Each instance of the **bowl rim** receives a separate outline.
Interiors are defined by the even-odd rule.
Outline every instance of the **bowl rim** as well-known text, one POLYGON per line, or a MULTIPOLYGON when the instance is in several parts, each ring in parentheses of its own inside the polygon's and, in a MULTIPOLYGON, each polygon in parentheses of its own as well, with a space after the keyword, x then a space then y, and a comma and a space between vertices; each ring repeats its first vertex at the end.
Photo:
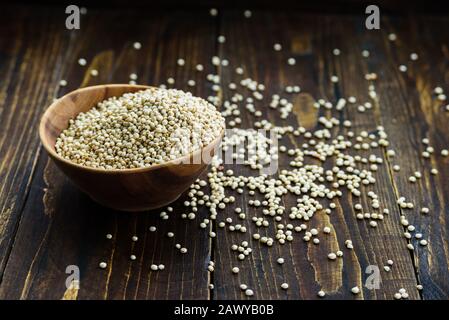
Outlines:
MULTIPOLYGON (((71 91, 51 103, 49 107, 45 110, 41 117, 39 125, 39 135, 41 143, 52 158, 64 163, 67 165, 88 171, 105 174, 132 173, 141 173, 171 166, 186 164, 192 164, 188 162, 184 163, 183 161, 193 157, 199 153, 203 153, 203 150, 218 143, 223 139, 226 128, 223 128, 219 135, 207 145, 193 151, 188 154, 178 158, 158 164, 155 164, 147 167, 137 168, 115 169, 109 169, 97 168, 81 165, 68 160, 57 154, 53 147, 46 143, 43 137, 45 137, 45 126, 44 119, 49 118, 48 114, 51 110, 56 109, 60 102, 72 95, 83 91, 95 89, 103 89, 109 87, 121 87, 138 88, 143 90, 158 87, 141 85, 119 84, 106 84, 102 85, 88 86, 71 91)), ((209 164, 201 162, 200 164, 209 164)))

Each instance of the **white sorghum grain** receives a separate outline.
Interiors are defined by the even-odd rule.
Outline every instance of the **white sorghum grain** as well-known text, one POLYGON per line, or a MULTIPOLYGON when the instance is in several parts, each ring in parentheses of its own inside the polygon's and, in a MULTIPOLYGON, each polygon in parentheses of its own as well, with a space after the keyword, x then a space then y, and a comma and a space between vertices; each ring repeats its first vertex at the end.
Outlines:
POLYGON ((282 265, 282 263, 283 265, 285 261, 284 258, 278 258, 277 261, 277 263, 282 265))
POLYGON ((134 261, 135 259, 136 261, 136 256, 134 255, 130 255, 130 260, 134 261))
POLYGON ((67 81, 63 79, 64 80, 60 80, 59 84, 61 87, 65 87, 67 85, 67 81))
POLYGON ((393 41, 395 41, 397 39, 397 35, 395 33, 392 33, 388 34, 388 40, 393 41))
POLYGON ((107 267, 107 263, 105 262, 101 262, 100 261, 99 266, 101 269, 105 269, 107 267))
POLYGON ((61 133, 56 142, 55 147, 58 154, 67 159, 79 164, 91 167, 106 169, 121 169, 146 167, 178 158, 208 144, 217 137, 224 128, 224 119, 214 106, 202 99, 193 96, 180 90, 151 88, 146 90, 134 93, 127 93, 120 97, 114 97, 99 103, 96 107, 85 113, 81 113, 74 119, 69 121, 69 127, 61 133))
POLYGON ((240 271, 238 267, 233 267, 232 270, 233 273, 236 274, 240 272, 238 271, 240 271))
POLYGON ((245 10, 243 14, 244 14, 244 17, 249 18, 252 16, 252 12, 249 10, 245 10))
POLYGON ((337 256, 335 253, 330 253, 329 252, 328 257, 330 260, 335 260, 337 256))
POLYGON ((138 50, 141 49, 142 46, 140 42, 134 42, 133 45, 134 49, 138 50))
POLYGON ((289 287, 288 283, 282 283, 281 286, 282 289, 287 290, 289 287))
POLYGON ((87 60, 83 58, 81 58, 78 60, 78 64, 81 66, 85 66, 87 64, 87 60))
POLYGON ((178 66, 184 66, 185 64, 185 60, 183 58, 179 58, 178 60, 177 58, 177 62, 178 66))
POLYGON ((248 296, 253 296, 254 294, 253 290, 249 289, 246 289, 245 291, 245 295, 248 296))
POLYGON ((357 294, 360 293, 360 289, 356 286, 352 288, 351 287, 351 291, 353 294, 357 294))
POLYGON ((218 10, 216 8, 212 8, 209 10, 209 14, 212 16, 217 16, 218 14, 218 10))
POLYGON ((418 56, 419 57, 417 53, 412 53, 410 54, 410 58, 413 62, 414 61, 418 60, 418 56))
POLYGON ((98 76, 99 73, 98 70, 94 69, 93 68, 90 72, 91 76, 98 76))
POLYGON ((152 264, 150 267, 150 269, 154 271, 158 270, 158 266, 156 264, 152 264))
POLYGON ((440 87, 435 87, 434 89, 434 93, 437 94, 442 94, 443 93, 443 89, 440 87))
POLYGON ((219 35, 217 39, 218 42, 221 43, 225 43, 226 41, 226 37, 223 35, 219 35))
POLYGON ((353 244, 351 240, 346 240, 345 243, 346 248, 351 249, 353 249, 353 244))
POLYGON ((108 239, 112 239, 112 234, 106 234, 106 238, 108 239))
POLYGON ((321 290, 316 294, 320 297, 325 297, 325 292, 322 290, 321 290))

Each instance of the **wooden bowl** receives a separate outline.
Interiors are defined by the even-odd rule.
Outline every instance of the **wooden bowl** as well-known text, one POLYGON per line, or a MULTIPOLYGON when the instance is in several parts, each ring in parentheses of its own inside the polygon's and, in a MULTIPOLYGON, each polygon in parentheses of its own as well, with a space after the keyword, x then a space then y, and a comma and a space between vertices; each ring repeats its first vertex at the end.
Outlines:
POLYGON ((74 118, 81 112, 85 112, 97 105, 97 103, 113 96, 120 96, 125 93, 138 91, 150 88, 146 86, 134 85, 111 84, 87 87, 74 91, 55 101, 45 112, 42 117, 39 128, 39 135, 45 149, 56 164, 77 186, 94 200, 104 206, 123 211, 140 211, 152 209, 164 206, 176 200, 197 178, 205 169, 210 162, 211 156, 215 154, 221 142, 224 132, 207 146, 181 158, 161 164, 154 165, 146 168, 105 170, 83 166, 62 158, 55 150, 55 142, 62 131, 68 127, 69 120, 74 118))

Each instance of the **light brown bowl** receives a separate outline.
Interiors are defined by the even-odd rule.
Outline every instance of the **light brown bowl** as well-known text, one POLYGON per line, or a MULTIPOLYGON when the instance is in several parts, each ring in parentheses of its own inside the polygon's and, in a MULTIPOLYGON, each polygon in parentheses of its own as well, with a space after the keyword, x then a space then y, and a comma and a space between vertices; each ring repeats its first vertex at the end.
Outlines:
POLYGON ((135 85, 109 84, 82 88, 72 92, 55 101, 44 113, 40 122, 39 133, 42 144, 58 167, 83 191, 88 194, 91 198, 104 206, 123 211, 141 211, 161 207, 175 201, 197 178, 205 169, 209 163, 208 157, 216 153, 221 141, 224 132, 207 146, 181 158, 161 164, 151 166, 145 168, 108 170, 92 168, 73 163, 57 154, 54 147, 57 138, 63 130, 67 128, 69 120, 74 118, 81 112, 85 112, 97 105, 97 103, 113 96, 120 96, 125 93, 138 91, 150 88, 146 86, 135 85))

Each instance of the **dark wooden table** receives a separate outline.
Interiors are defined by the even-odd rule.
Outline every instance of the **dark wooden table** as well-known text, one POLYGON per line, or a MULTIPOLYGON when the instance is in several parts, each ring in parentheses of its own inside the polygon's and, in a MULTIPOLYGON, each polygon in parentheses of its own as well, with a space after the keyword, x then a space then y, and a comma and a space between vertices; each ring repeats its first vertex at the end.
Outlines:
MULTIPOLYGON (((0 32, 0 299, 247 299, 237 286, 246 282, 255 292, 253 299, 315 299, 322 288, 330 299, 391 299, 400 288, 405 288, 412 299, 449 299, 449 158, 440 157, 439 150, 449 147, 449 114, 432 93, 435 86, 449 89, 449 17, 425 15, 382 16, 381 31, 367 31, 364 27, 364 15, 303 13, 292 11, 254 11, 251 19, 244 18, 241 10, 222 9, 218 17, 211 17, 207 9, 186 11, 166 10, 139 10, 135 12, 91 9, 82 18, 80 31, 66 30, 64 9, 58 7, 4 6, 0 32), (318 246, 308 245, 299 238, 290 244, 268 248, 250 240, 255 224, 248 222, 249 234, 233 234, 221 231, 213 241, 196 223, 187 224, 173 214, 167 222, 160 219, 157 211, 135 214, 115 212, 97 205, 73 186, 49 160, 39 141, 37 127, 42 112, 55 98, 79 87, 105 83, 127 83, 132 72, 139 74, 139 83, 156 85, 164 83, 168 77, 174 77, 178 88, 206 97, 214 92, 204 75, 215 71, 210 61, 214 55, 229 59, 231 66, 219 68, 219 74, 225 84, 235 78, 234 68, 243 65, 246 75, 267 85, 266 96, 282 91, 286 85, 300 85, 303 91, 295 99, 294 115, 284 122, 314 128, 319 115, 331 115, 330 111, 313 109, 312 102, 321 97, 332 101, 353 95, 363 101, 368 101, 368 85, 374 85, 379 96, 373 111, 364 115, 346 107, 341 116, 352 121, 356 130, 374 130, 379 124, 384 126, 398 155, 392 160, 381 154, 386 164, 376 174, 375 190, 392 212, 377 228, 370 228, 366 222, 356 220, 351 196, 342 197, 332 215, 318 214, 310 225, 318 227, 330 224, 337 231, 318 246), (409 252, 399 219, 403 212, 430 243, 425 248, 412 239, 416 251, 409 252), (239 264, 230 250, 230 244, 245 240, 252 241, 253 255, 239 264), (382 281, 378 290, 364 288, 368 265, 380 266, 382 281), (327 262, 327 252, 344 247, 344 239, 353 239, 354 249, 336 263, 327 262), (80 289, 65 287, 67 265, 77 265, 80 270, 80 289), (189 253, 182 256, 165 235, 169 231, 175 231, 177 243, 188 243, 189 253), (416 209, 404 213, 396 204, 397 196, 404 196, 415 203, 416 209), (425 147, 420 141, 428 137, 436 151, 428 161, 420 156, 425 147), (407 179, 416 169, 424 175, 413 185, 407 179), (150 272, 152 262, 165 263, 165 271, 150 272), (391 272, 382 271, 387 259, 395 260, 391 272), (365 73, 376 72, 377 81, 365 81, 365 73), (207 267, 210 259, 216 262, 215 272, 209 274, 207 267), (202 75, 193 69, 198 62, 206 66, 202 75), (349 290, 356 285, 364 289, 356 297, 349 290), (272 45, 277 42, 284 44, 282 52, 275 52, 272 45), (226 43, 220 46, 216 40, 221 33, 227 37, 226 43), (391 173, 393 163, 402 166, 399 174, 391 173), (410 52, 419 53, 419 61, 410 62, 410 52), (179 57, 187 59, 182 69, 175 64, 179 57), (280 255, 286 259, 282 269, 275 261, 280 255), (236 264, 241 268, 237 277, 229 269, 236 264), (82 56, 89 64, 82 68, 76 62, 82 56), (430 207, 430 213, 424 216, 419 211, 422 206, 430 207), (287 66, 286 59, 296 57, 296 66, 287 66), (368 60, 360 55, 363 48, 371 51, 368 60), (398 34, 395 42, 388 41, 390 31, 398 34), (187 86, 187 79, 197 80, 194 89, 187 86), (98 267, 100 260, 109 263, 105 271, 98 267), (142 42, 142 50, 132 49, 135 41, 142 42), (282 290, 279 285, 284 281, 290 284, 289 290, 282 290), (408 71, 402 74, 397 67, 406 63, 408 71), (330 75, 337 75, 341 81, 332 84, 330 75), (97 77, 90 76, 91 68, 100 71, 97 77), (340 48, 342 55, 332 55, 333 48, 340 48), (438 168, 439 175, 430 175, 430 168, 438 168), (148 232, 149 225, 157 225, 157 232, 148 232), (58 86, 61 79, 69 81, 66 87, 58 86), (131 235, 139 235, 139 241, 131 242, 131 235), (128 258, 132 252, 138 257, 134 262, 128 258), (107 233, 114 235, 112 241, 105 238, 107 233), (424 289, 420 292, 415 287, 421 283, 424 289)), ((257 210, 239 197, 236 204, 253 216, 257 210)), ((183 212, 182 199, 173 205, 178 215, 183 212)), ((220 93, 225 99, 232 94, 224 85, 220 93)), ((253 121, 249 116, 243 115, 244 125, 253 121)), ((224 215, 235 215, 231 207, 224 215)), ((208 212, 200 212, 199 217, 206 217, 208 212)), ((271 115, 273 121, 283 121, 271 115)))

